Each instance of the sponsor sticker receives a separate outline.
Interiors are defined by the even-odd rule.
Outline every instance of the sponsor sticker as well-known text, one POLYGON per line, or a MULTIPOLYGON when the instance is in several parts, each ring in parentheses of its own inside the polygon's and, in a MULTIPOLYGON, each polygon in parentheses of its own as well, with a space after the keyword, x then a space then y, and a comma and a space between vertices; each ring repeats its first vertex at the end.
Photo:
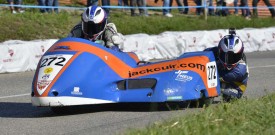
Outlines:
POLYGON ((212 61, 214 62, 210 62, 206 64, 207 76, 207 80, 208 88, 212 88, 217 86, 217 69, 216 62, 212 61))
POLYGON ((187 71, 183 71, 179 70, 176 72, 174 73, 178 75, 176 76, 175 80, 185 82, 190 81, 194 78, 191 76, 185 75, 189 72, 187 71))
POLYGON ((49 67, 45 69, 44 72, 46 74, 50 74, 53 70, 53 68, 49 67))
POLYGON ((199 63, 182 63, 178 64, 165 64, 161 66, 157 67, 149 67, 145 69, 140 70, 130 71, 128 73, 130 78, 131 77, 142 75, 154 73, 157 73, 166 71, 170 71, 177 68, 185 68, 189 69, 187 68, 202 70, 200 71, 205 72, 205 66, 203 64, 199 63))
POLYGON ((167 89, 165 89, 164 92, 166 95, 170 95, 174 93, 174 90, 173 90, 169 88, 167 89))
POLYGON ((73 55, 65 54, 63 55, 47 55, 42 57, 39 71, 37 81, 37 91, 39 95, 41 95, 45 92, 47 88, 57 75, 63 67, 70 59, 73 55))
POLYGON ((167 97, 167 100, 171 100, 169 101, 174 100, 182 100, 182 96, 171 96, 167 97))
POLYGON ((41 80, 37 82, 37 87, 39 91, 40 89, 40 91, 44 89, 44 88, 50 84, 51 80, 41 80))
POLYGON ((74 90, 70 93, 73 95, 82 95, 82 92, 80 92, 80 88, 78 87, 74 87, 74 90))
POLYGON ((49 79, 50 75, 51 74, 46 74, 42 76, 42 79, 45 80, 49 79))

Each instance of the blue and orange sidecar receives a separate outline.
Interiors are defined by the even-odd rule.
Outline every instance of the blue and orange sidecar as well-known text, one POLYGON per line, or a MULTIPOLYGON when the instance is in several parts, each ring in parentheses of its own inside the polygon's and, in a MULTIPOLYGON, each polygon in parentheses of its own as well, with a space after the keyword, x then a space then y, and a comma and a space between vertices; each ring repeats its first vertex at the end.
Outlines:
POLYGON ((194 52, 186 53, 175 59, 158 62, 151 62, 140 64, 137 56, 133 53, 117 52, 87 40, 76 38, 65 38, 56 42, 42 57, 38 65, 32 84, 32 104, 35 106, 45 106, 52 107, 97 104, 135 102, 177 102, 203 99, 209 99, 220 95, 220 83, 218 77, 217 69, 214 56, 211 52, 194 52))

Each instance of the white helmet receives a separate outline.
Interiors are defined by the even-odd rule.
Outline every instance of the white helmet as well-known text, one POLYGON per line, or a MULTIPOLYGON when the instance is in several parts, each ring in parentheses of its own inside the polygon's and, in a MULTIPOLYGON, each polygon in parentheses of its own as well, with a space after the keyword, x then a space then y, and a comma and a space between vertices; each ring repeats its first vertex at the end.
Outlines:
POLYGON ((96 6, 89 6, 84 12, 82 15, 82 30, 85 35, 86 36, 93 40, 97 40, 96 39, 102 32, 104 30, 107 23, 107 15, 105 11, 100 7, 96 6))
POLYGON ((243 43, 239 37, 234 34, 229 35, 225 36, 220 40, 218 47, 219 48, 218 55, 219 60, 220 60, 225 67, 226 68, 229 70, 233 69, 240 61, 243 57, 244 46, 243 43))

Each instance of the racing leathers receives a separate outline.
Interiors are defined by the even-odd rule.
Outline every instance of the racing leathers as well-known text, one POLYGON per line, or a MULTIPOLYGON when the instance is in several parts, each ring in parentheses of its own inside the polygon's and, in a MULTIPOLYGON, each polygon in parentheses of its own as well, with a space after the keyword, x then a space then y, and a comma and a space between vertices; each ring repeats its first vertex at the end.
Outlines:
POLYGON ((243 54, 243 58, 239 61, 235 67, 229 70, 225 67, 219 59, 218 56, 218 47, 212 47, 214 48, 209 48, 204 51, 211 51, 214 53, 216 60, 217 66, 221 84, 221 91, 223 95, 224 98, 228 98, 227 99, 223 99, 227 101, 233 98, 241 98, 246 89, 249 75, 247 63, 245 54, 243 54))
POLYGON ((122 36, 122 34, 118 33, 116 27, 114 23, 108 23, 104 29, 99 33, 98 33, 94 39, 90 39, 87 37, 85 35, 82 31, 82 24, 80 23, 73 27, 73 28, 70 32, 68 36, 69 37, 74 37, 86 39, 102 45, 113 50, 120 51, 119 46, 123 41, 122 36))

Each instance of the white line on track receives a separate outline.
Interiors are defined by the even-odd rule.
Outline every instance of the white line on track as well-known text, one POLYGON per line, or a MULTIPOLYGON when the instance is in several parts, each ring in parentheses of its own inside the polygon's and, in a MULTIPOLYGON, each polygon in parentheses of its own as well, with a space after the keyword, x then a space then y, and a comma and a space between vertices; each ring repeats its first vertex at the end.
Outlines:
POLYGON ((10 98, 17 97, 26 96, 31 94, 29 93, 24 93, 26 94, 13 95, 8 96, 4 96, 0 97, 0 99, 10 98))
POLYGON ((266 66, 261 66, 249 67, 249 69, 262 68, 271 67, 275 67, 275 65, 264 65, 266 66))
MULTIPOLYGON (((10 98, 17 97, 26 96, 31 94, 29 93, 24 93, 26 94, 12 95, 8 96, 4 96, 0 97, 0 99, 10 98)), ((266 66, 261 66, 249 67, 249 69, 261 68, 274 67, 275 67, 275 65, 264 65, 266 66)))

